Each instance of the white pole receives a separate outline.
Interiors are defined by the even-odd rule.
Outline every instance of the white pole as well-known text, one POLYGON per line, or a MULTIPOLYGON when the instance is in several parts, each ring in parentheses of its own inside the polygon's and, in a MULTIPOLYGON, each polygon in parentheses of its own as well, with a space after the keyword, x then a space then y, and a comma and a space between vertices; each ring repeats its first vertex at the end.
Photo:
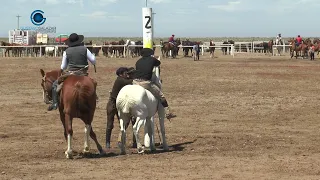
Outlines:
POLYGON ((235 45, 231 44, 231 54, 233 57, 234 59, 234 53, 235 55, 234 50, 235 52, 234 46, 235 45))
POLYGON ((153 27, 152 8, 144 7, 143 9, 142 7, 142 11, 143 27, 143 48, 148 48, 153 49, 153 27))
POLYGON ((201 45, 201 53, 203 57, 204 54, 204 45, 201 45))

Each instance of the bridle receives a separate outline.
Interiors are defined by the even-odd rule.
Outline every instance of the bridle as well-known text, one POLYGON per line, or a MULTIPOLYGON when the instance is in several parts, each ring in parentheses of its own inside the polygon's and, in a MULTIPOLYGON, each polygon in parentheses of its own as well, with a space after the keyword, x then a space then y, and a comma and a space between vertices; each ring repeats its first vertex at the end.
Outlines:
POLYGON ((46 74, 42 79, 42 85, 46 98, 50 99, 48 98, 50 97, 48 91, 46 84, 46 83, 50 83, 53 84, 53 81, 47 78, 46 79, 46 74))

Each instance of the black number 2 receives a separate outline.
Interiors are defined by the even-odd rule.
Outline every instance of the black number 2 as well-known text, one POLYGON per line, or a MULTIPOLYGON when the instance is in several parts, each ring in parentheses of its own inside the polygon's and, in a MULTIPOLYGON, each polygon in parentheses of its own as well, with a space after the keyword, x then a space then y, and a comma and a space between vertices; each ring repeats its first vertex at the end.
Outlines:
POLYGON ((148 20, 146 24, 145 23, 145 28, 150 29, 151 27, 150 23, 151 21, 151 17, 150 16, 146 16, 144 17, 148 19, 148 20))

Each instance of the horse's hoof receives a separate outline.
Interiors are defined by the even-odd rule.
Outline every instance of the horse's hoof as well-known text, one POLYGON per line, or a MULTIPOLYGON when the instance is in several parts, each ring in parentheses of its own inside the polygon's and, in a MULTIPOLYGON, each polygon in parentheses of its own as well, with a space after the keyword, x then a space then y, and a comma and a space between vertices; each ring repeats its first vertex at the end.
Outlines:
POLYGON ((165 151, 169 151, 169 147, 167 146, 163 146, 163 150, 165 151))
POLYGON ((106 155, 106 151, 102 149, 102 150, 99 151, 99 155, 102 156, 106 155))
POLYGON ((138 154, 143 154, 144 153, 144 149, 145 148, 141 147, 139 148, 138 149, 138 154))
POLYGON ((90 151, 85 149, 83 151, 84 156, 85 155, 91 154, 90 153, 90 151))
POLYGON ((156 150, 156 148, 155 147, 151 147, 150 150, 151 152, 155 152, 156 150))
POLYGON ((73 156, 72 151, 68 152, 67 150, 65 153, 66 154, 66 158, 69 159, 73 159, 73 156))

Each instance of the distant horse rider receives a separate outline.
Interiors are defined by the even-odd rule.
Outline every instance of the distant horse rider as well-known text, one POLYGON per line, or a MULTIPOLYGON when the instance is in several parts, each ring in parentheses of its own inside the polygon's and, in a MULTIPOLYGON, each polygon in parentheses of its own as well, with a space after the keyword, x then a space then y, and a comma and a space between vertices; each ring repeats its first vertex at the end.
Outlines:
POLYGON ((173 33, 172 35, 169 39, 168 42, 172 44, 173 45, 175 45, 175 40, 174 39, 175 35, 173 33))
POLYGON ((278 44, 282 41, 281 34, 282 33, 279 33, 276 38, 276 45, 280 45, 278 44))
POLYGON ((143 49, 141 53, 142 58, 139 59, 136 63, 136 72, 134 73, 134 77, 133 84, 139 85, 150 91, 160 102, 163 105, 167 119, 170 119, 176 116, 169 112, 168 102, 167 101, 164 95, 159 87, 153 82, 152 81, 153 68, 160 65, 161 63, 159 60, 154 57, 152 57, 154 53, 153 49, 147 48, 143 48, 143 49))
MULTIPOLYGON (((116 106, 116 99, 121 89, 125 86, 131 84, 133 80, 130 75, 134 70, 134 68, 129 68, 129 69, 125 67, 121 67, 117 69, 116 74, 118 76, 115 81, 113 85, 112 90, 110 93, 110 94, 106 109, 107 109, 107 118, 106 137, 106 148, 110 148, 110 142, 112 130, 114 126, 114 118, 115 114, 119 119, 118 114, 118 112, 116 106)), ((135 142, 135 137, 134 139, 134 144, 135 142)))
MULTIPOLYGON (((77 74, 81 73, 87 75, 85 67, 88 65, 88 59, 94 66, 96 63, 96 59, 94 55, 84 46, 82 44, 84 37, 83 35, 79 35, 75 33, 72 33, 66 41, 66 43, 68 47, 63 53, 62 61, 61 66, 61 72, 63 72, 63 70, 67 70, 66 74, 70 74, 74 73, 77 74)), ((57 79, 53 84, 52 87, 52 104, 48 107, 48 111, 55 110, 58 108, 58 95, 57 91, 58 81, 57 79)), ((94 80, 94 84, 96 85, 96 83, 94 80)))
POLYGON ((296 39, 296 46, 298 46, 302 43, 302 39, 299 34, 296 39))

